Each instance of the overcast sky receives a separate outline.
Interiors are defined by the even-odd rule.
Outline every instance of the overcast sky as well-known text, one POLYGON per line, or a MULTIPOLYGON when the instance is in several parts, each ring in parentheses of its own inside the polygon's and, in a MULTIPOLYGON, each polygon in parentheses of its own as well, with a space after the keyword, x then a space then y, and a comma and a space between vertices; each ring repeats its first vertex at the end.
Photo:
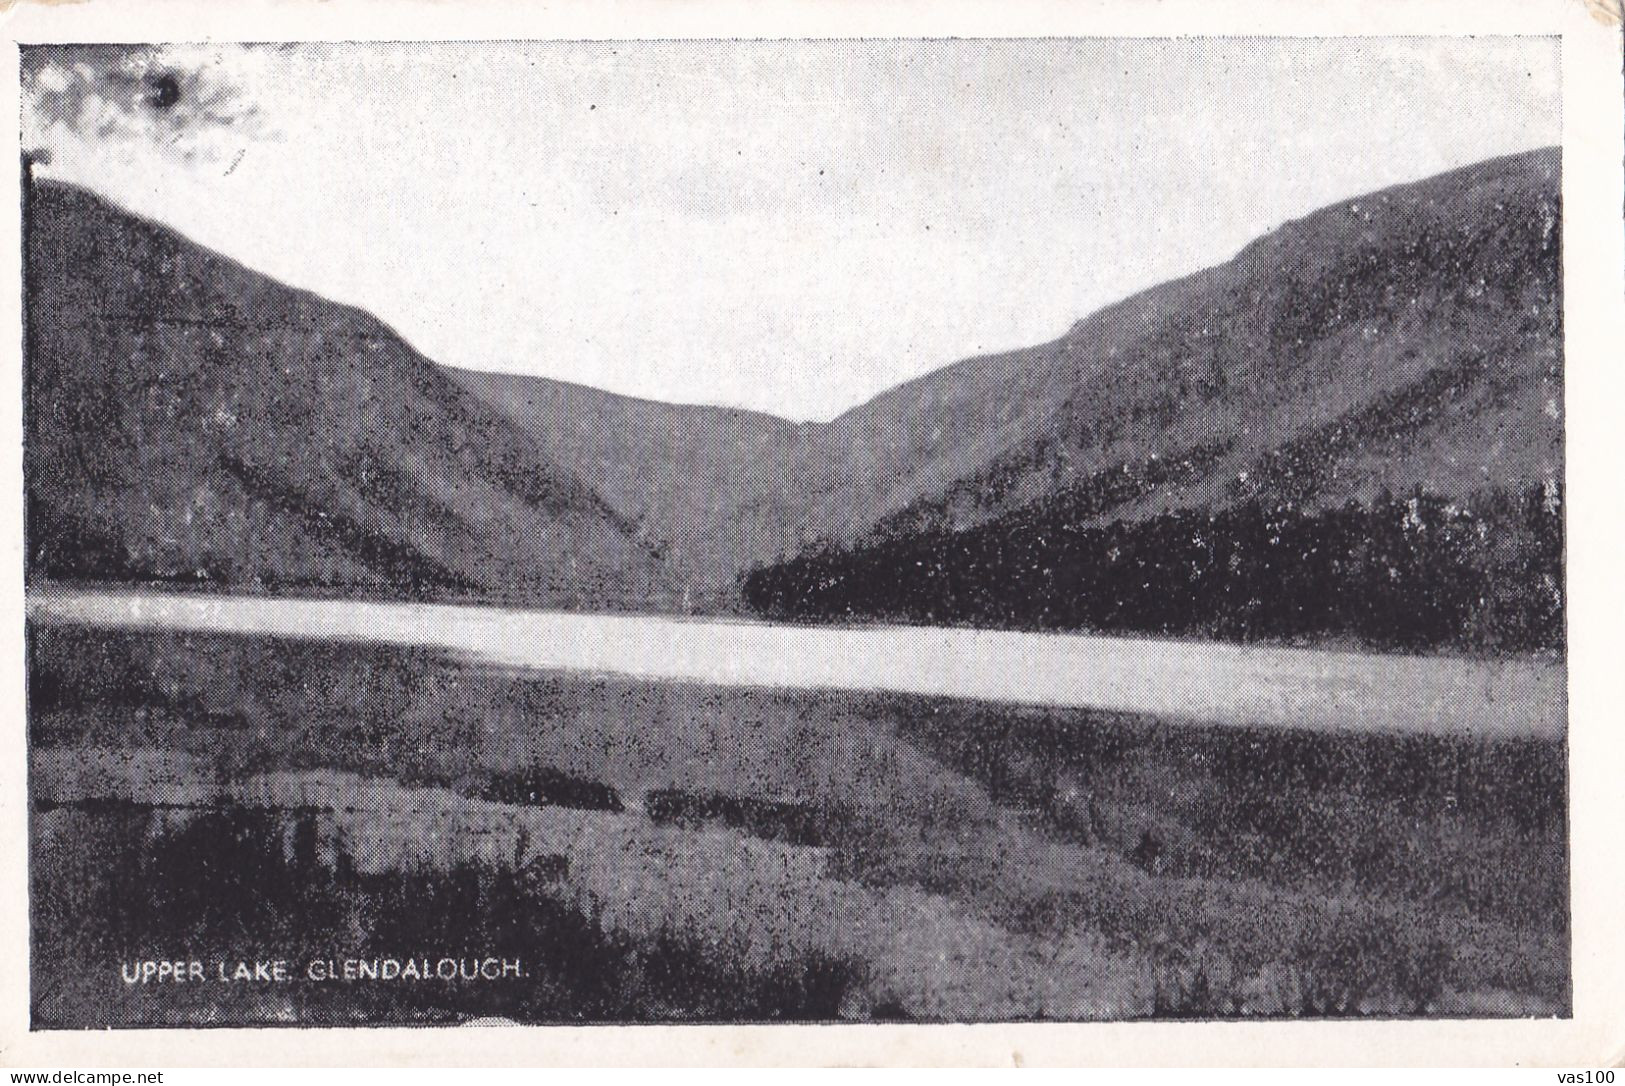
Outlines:
POLYGON ((1151 284, 1222 261, 1270 228, 1341 198, 1500 154, 1559 142, 1558 44, 1552 39, 1183 40, 575 43, 175 48, 125 82, 60 57, 38 65, 33 99, 72 113, 73 126, 34 115, 24 137, 52 153, 41 173, 82 183, 274 277, 371 310, 438 362, 551 376, 652 398, 751 407, 797 418, 827 418, 904 379, 970 355, 1051 340, 1093 310, 1151 284), (165 90, 142 78, 167 65, 194 74, 165 90))

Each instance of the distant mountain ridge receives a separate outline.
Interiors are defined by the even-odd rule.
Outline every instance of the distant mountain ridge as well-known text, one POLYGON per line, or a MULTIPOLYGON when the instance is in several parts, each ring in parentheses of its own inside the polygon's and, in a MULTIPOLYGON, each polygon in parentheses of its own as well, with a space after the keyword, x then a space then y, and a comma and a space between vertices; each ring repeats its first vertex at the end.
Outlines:
POLYGON ((667 569, 633 525, 517 428, 467 393, 372 316, 275 282, 73 186, 35 180, 26 193, 27 356, 25 443, 29 577, 418 596, 462 595, 570 607, 668 606, 678 590, 667 569))
POLYGON ((1562 476, 1562 401, 1559 150, 1548 148, 1488 161, 1339 203, 1275 230, 1227 263, 1156 287, 1095 313, 1049 344, 965 360, 902 384, 826 423, 798 425, 754 413, 658 406, 530 376, 458 374, 458 379, 531 433, 674 549, 689 574, 722 586, 748 566, 791 556, 816 543, 847 543, 937 528, 966 528, 1034 504, 1068 503, 1085 522, 1139 518, 1176 508, 1224 507, 1253 498, 1325 507, 1421 485, 1438 494, 1465 496, 1485 486, 1539 483, 1562 476))
POLYGON ((991 536, 1141 523, 1171 512, 1283 505, 1311 512, 1417 490, 1460 503, 1559 482, 1563 478, 1559 151, 1553 148, 1500 158, 1343 202, 1273 230, 1227 263, 1137 294, 1084 319, 1053 343, 968 359, 902 384, 826 423, 797 423, 756 412, 650 402, 551 379, 437 367, 368 315, 280 285, 68 185, 35 182, 29 219, 28 463, 31 573, 45 576, 466 595, 581 607, 732 608, 745 574, 807 553, 858 550, 986 527, 991 536))
POLYGON ((1112 630, 1245 640, 1340 641, 1411 651, 1528 652, 1563 646, 1563 454, 1559 157, 1552 150, 1495 160, 1341 204, 1280 228, 1225 265, 1146 292, 1083 321, 1060 341, 1019 355, 976 360, 929 375, 860 409, 857 423, 906 439, 870 442, 848 465, 844 507, 858 512, 816 546, 747 574, 742 589, 752 608, 778 617, 1112 630))
POLYGON ((818 455, 811 441, 818 427, 746 410, 670 404, 614 394, 586 386, 537 377, 449 368, 450 377, 529 434, 551 459, 570 464, 613 506, 643 526, 678 575, 712 600, 731 588, 736 573, 756 557, 780 553, 796 538, 797 467, 818 455))
POLYGON ((879 397, 833 424, 874 439, 844 441, 854 494, 814 516, 838 538, 877 522, 967 525, 1086 481, 1100 471, 1194 456, 1204 468, 1157 495, 1112 510, 1130 518, 1171 506, 1223 504, 1249 494, 1326 504, 1421 483, 1443 493, 1464 493, 1492 481, 1552 479, 1561 475, 1561 298, 1558 263, 1559 156, 1553 149, 1498 159, 1345 202, 1277 229, 1222 266, 1152 289, 1089 317, 1052 345, 951 365, 879 397))

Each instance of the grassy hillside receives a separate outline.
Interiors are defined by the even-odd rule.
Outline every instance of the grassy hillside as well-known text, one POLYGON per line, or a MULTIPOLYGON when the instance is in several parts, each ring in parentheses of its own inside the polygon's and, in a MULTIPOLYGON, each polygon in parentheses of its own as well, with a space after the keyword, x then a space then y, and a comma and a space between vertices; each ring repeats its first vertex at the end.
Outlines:
POLYGON ((425 649, 210 635, 133 633, 33 626, 29 634, 35 1025, 455 1021, 494 1013, 517 1020, 914 1018, 933 1021, 1263 1016, 1550 1016, 1569 1008, 1565 751, 1559 742, 1213 728, 1136 716, 888 694, 751 689, 488 667, 425 649), (416 953, 523 957, 529 976, 505 984, 182 986, 126 986, 113 963, 180 953, 198 957, 346 958, 416 953))
MULTIPOLYGON (((954 533, 977 530, 1000 540, 998 561, 1054 570, 1060 558, 1045 540, 1175 515, 1223 518, 1250 507, 1312 517, 1419 491, 1454 507, 1486 508, 1562 481, 1559 153, 1552 149, 1499 159, 1335 205, 1270 233, 1226 264, 1145 292, 1087 318, 1054 343, 965 361, 904 384, 826 424, 799 424, 752 412, 653 403, 541 378, 447 370, 429 363, 367 314, 285 288, 72 188, 42 182, 31 199, 28 452, 31 572, 54 577, 491 596, 569 606, 699 607, 729 607, 741 571, 805 554, 967 549, 954 533)), ((977 609, 916 605, 879 610, 779 600, 771 608, 808 617, 872 613, 990 620, 977 609)), ((845 587, 898 579, 883 560, 845 587)), ((978 590, 1009 595, 1017 586, 993 578, 978 590)))
POLYGON ((1194 469, 1094 513, 1134 518, 1172 507, 1228 505, 1252 497, 1328 506, 1418 486, 1455 498, 1491 484, 1513 486, 1561 479, 1561 334, 1559 153, 1550 149, 1490 161, 1339 204, 1283 226, 1219 267, 1158 287, 1088 317, 1057 342, 1025 352, 968 360, 893 390, 834 422, 846 459, 831 475, 852 481, 827 497, 812 518, 840 534, 882 521, 890 532, 933 526, 961 527, 1088 482, 1101 471, 1189 459, 1194 469))
POLYGON ((29 191, 26 429, 29 576, 47 578, 420 595, 471 595, 577 607, 647 606, 672 596, 668 572, 630 522, 503 417, 474 398, 370 315, 283 286, 74 187, 39 181, 29 191))
POLYGON ((721 585, 749 565, 795 554, 814 541, 841 543, 968 527, 1023 508, 1065 504, 1086 524, 1135 521, 1174 509, 1223 509, 1254 500, 1326 509, 1417 488, 1455 500, 1493 486, 1516 490, 1562 478, 1559 152, 1548 149, 1491 161, 1348 201, 1279 228, 1224 265, 1160 286, 1096 313, 1050 344, 966 360, 897 387, 827 424, 796 425, 753 413, 650 404, 538 378, 462 373, 457 378, 528 431, 629 515, 642 517, 690 576, 721 585), (1113 472, 1158 481, 1135 487, 1107 486, 1113 472))
POLYGON ((1147 292, 1083 321, 1059 342, 1024 353, 964 362, 895 390, 831 425, 864 435, 835 476, 846 480, 809 512, 824 541, 794 561, 752 574, 745 593, 759 609, 808 617, 885 617, 1076 628, 1096 626, 1194 634, 1278 637, 1350 636, 1386 646, 1528 649, 1561 643, 1562 374, 1558 154, 1542 150, 1492 161, 1348 202, 1282 227, 1223 266, 1147 292), (1411 594, 1376 618, 1353 614, 1378 596, 1411 594), (1280 614, 1238 621, 1262 604, 1280 614))
POLYGON ((526 431, 553 460, 570 465, 614 507, 642 524, 665 545, 664 556, 704 596, 732 586, 734 574, 760 555, 773 555, 801 541, 794 512, 799 506, 797 465, 817 456, 810 442, 818 428, 751 411, 661 403, 618 395, 585 386, 525 375, 448 369, 453 379, 526 431))

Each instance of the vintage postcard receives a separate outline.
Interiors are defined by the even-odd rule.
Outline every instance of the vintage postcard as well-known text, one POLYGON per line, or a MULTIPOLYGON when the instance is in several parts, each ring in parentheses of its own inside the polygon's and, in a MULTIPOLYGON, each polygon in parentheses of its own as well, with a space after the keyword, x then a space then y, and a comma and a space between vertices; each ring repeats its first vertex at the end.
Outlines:
POLYGON ((946 9, 648 9, 647 19, 463 5, 13 8, 4 75, 20 120, 15 211, 3 233, 16 320, 6 353, 8 684, 6 1061, 119 1059, 157 1050, 225 1062, 558 1059, 890 1063, 1149 1059, 1178 1035, 1191 1059, 1601 1063, 1622 1045, 1615 875, 1619 750, 1606 565, 1619 506, 1611 468, 1621 277, 1619 26, 1616 6, 1422 4, 1353 19, 1244 4, 1184 20, 1162 5, 946 9))

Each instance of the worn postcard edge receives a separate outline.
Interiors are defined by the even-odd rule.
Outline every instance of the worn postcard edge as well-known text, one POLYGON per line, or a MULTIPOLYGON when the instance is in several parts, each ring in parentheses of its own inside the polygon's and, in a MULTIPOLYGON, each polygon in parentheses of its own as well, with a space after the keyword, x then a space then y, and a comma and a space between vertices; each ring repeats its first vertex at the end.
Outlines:
MULTIPOLYGON (((0 757, 0 1066, 380 1065, 1039 1065, 1615 1065, 1625 1058, 1625 934, 1617 920, 1622 897, 1619 841, 1625 825, 1625 751, 1619 625, 1625 601, 1617 571, 1623 504, 1616 472, 1625 459, 1617 413, 1625 398, 1617 357, 1625 336, 1625 230, 1622 226, 1622 105, 1619 0, 1420 0, 1314 5, 1271 0, 879 3, 569 2, 538 6, 446 0, 290 0, 280 3, 98 0, 47 4, 14 1, 0 8, 0 113, 17 120, 19 42, 860 37, 1554 35, 1562 40, 1568 620, 1574 1017, 1565 1020, 957 1025, 647 1026, 30 1032, 28 1028, 26 715, 24 706, 19 214, 0 215, 0 627, 0 692, 5 709, 0 757)), ((0 206, 18 207, 18 171, 0 169, 0 206)))

